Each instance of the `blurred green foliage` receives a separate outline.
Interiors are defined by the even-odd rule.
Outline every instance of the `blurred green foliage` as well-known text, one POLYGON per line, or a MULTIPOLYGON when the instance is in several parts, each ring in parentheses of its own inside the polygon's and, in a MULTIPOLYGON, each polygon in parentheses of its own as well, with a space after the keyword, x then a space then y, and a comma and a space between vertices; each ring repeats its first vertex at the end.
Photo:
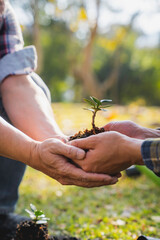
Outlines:
POLYGON ((41 38, 41 40, 43 48, 43 68, 41 74, 42 77, 46 82, 50 90, 54 100, 59 101, 61 102, 63 93, 68 89, 68 87, 65 81, 65 80, 69 74, 70 64, 70 58, 69 54, 71 46, 72 40, 70 34, 70 33, 65 25, 65 23, 61 22, 54 22, 52 21, 47 27, 43 28, 41 38))
MULTIPOLYGON (((57 0, 44 1, 39 1, 38 9, 36 10, 39 14, 40 41, 42 49, 43 62, 40 74, 50 89, 53 101, 66 101, 64 100, 80 101, 84 97, 92 94, 84 88, 84 82, 74 76, 74 69, 75 65, 79 66, 83 59, 84 48, 90 35, 88 16, 84 4, 79 4, 84 1, 71 1, 63 10, 58 8, 57 0), (84 29, 88 27, 87 33, 79 36, 77 32, 79 28, 83 23, 84 29), (52 15, 48 9, 53 5, 54 10, 52 15)), ((115 67, 115 62, 118 57, 119 63, 118 76, 112 86, 103 94, 102 98, 108 97, 113 99, 113 103, 122 104, 127 104, 140 98, 148 105, 160 105, 160 57, 160 48, 157 46, 150 48, 138 48, 136 42, 141 33, 136 32, 130 23, 125 26, 115 24, 108 30, 104 33, 98 30, 94 40, 93 53, 91 54, 93 71, 99 86, 109 77, 115 67)), ((26 26, 24 33, 25 43, 33 43, 33 23, 27 28, 26 26)), ((24 7, 34 16, 32 4, 29 9, 29 3, 23 0, 20 7, 24 7)), ((13 0, 14 4, 19 4, 17 0, 13 0)), ((36 2, 37 0, 32 1, 36 2)))

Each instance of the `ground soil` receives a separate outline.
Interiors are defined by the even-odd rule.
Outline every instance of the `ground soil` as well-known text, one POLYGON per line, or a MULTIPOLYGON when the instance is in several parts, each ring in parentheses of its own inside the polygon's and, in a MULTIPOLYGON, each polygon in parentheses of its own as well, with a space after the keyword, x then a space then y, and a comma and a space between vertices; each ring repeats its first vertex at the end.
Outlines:
POLYGON ((92 128, 91 130, 85 129, 84 131, 80 131, 74 135, 69 138, 69 142, 70 141, 77 139, 89 137, 89 136, 97 134, 104 132, 106 131, 104 130, 106 129, 102 128, 95 127, 95 129, 92 128))
POLYGON ((48 225, 46 224, 37 224, 33 221, 23 221, 25 222, 21 222, 17 227, 16 233, 15 240, 48 240, 48 225))

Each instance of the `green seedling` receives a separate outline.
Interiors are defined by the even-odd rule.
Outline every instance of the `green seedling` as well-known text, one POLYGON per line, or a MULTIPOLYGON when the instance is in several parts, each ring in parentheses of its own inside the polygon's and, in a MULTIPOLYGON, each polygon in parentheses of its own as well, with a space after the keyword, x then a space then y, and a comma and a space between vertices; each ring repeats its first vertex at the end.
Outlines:
POLYGON ((31 210, 25 209, 25 210, 30 216, 30 217, 32 220, 33 221, 37 224, 47 224, 47 221, 51 219, 47 218, 46 217, 43 212, 44 211, 38 210, 37 209, 33 204, 30 204, 30 206, 31 210))
POLYGON ((98 111, 105 111, 107 110, 103 108, 107 108, 111 106, 109 105, 108 104, 113 101, 109 99, 104 99, 100 100, 92 96, 90 96, 90 99, 83 98, 85 99, 83 100, 91 106, 88 108, 83 108, 86 110, 92 111, 93 115, 92 116, 92 127, 95 133, 95 127, 96 129, 95 122, 95 118, 98 111))

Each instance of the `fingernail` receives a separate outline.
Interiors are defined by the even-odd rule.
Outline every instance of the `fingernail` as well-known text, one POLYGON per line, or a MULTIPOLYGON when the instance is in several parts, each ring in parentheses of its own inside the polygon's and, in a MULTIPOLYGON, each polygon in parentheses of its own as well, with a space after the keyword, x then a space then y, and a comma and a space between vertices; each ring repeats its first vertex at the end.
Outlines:
POLYGON ((85 155, 85 152, 83 150, 79 149, 77 152, 77 160, 81 160, 84 159, 85 155))

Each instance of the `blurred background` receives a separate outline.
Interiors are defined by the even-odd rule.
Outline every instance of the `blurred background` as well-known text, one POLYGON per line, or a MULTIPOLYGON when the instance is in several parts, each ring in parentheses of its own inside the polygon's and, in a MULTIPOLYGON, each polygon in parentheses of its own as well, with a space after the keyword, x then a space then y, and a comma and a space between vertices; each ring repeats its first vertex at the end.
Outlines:
POLYGON ((38 54, 38 67, 37 71, 44 80, 50 89, 52 96, 52 101, 57 102, 81 102, 83 97, 87 97, 91 95, 101 98, 111 98, 115 104, 127 104, 137 101, 144 105, 160 105, 160 5, 160 0, 135 0, 133 1, 123 0, 47 0, 12 0, 11 2, 16 12, 22 27, 25 43, 25 45, 33 44, 36 46, 38 54))

